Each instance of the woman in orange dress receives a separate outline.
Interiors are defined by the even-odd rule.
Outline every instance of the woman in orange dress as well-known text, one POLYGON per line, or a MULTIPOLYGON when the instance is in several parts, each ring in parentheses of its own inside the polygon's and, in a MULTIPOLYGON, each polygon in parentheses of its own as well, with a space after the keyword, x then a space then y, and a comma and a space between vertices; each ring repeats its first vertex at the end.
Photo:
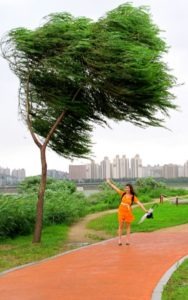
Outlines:
POLYGON ((121 202, 118 209, 118 218, 119 224, 118 233, 119 239, 118 244, 122 246, 122 234, 123 226, 125 223, 126 229, 126 245, 130 245, 130 239, 131 223, 134 219, 134 216, 132 212, 131 205, 134 203, 141 207, 144 212, 148 212, 143 205, 138 199, 135 195, 135 193, 132 185, 128 183, 125 187, 125 190, 121 190, 112 183, 110 179, 107 179, 107 183, 121 196, 121 202))

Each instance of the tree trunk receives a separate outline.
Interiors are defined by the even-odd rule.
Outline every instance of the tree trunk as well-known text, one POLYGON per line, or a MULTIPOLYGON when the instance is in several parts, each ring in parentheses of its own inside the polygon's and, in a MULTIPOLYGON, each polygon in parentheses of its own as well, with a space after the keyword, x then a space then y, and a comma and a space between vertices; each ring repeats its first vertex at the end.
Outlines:
POLYGON ((46 152, 46 145, 44 148, 44 146, 40 148, 41 161, 42 169, 40 185, 38 193, 38 199, 37 203, 36 216, 35 229, 33 239, 33 243, 40 243, 41 239, 42 230, 43 220, 43 215, 44 197, 46 187, 47 173, 46 152))

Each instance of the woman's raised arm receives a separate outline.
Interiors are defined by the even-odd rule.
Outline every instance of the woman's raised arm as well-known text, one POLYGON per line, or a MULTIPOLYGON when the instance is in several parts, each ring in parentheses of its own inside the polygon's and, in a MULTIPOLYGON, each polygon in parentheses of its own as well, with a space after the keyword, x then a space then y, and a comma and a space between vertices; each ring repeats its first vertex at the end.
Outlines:
POLYGON ((106 179, 106 181, 110 186, 112 188, 117 192, 119 192, 119 188, 117 187, 112 183, 110 179, 106 179))

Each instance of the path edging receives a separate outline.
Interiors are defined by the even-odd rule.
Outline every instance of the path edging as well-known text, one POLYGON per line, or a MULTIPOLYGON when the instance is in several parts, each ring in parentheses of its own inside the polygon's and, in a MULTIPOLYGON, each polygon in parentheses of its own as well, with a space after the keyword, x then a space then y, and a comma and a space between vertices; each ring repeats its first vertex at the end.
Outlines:
POLYGON ((45 262, 55 259, 74 252, 79 251, 83 249, 97 245, 103 244, 109 241, 116 239, 114 236, 113 238, 112 238, 105 240, 90 244, 79 247, 74 249, 68 250, 64 252, 62 252, 58 254, 39 260, 31 262, 8 269, 1 272, 0 273, 0 277, 1 277, 8 274, 9 273, 22 269, 45 262))
POLYGON ((159 281, 157 285, 153 291, 152 295, 151 300, 160 300, 162 299, 162 295, 164 287, 165 286, 172 275, 185 260, 188 259, 188 255, 186 255, 174 263, 164 274, 159 281))

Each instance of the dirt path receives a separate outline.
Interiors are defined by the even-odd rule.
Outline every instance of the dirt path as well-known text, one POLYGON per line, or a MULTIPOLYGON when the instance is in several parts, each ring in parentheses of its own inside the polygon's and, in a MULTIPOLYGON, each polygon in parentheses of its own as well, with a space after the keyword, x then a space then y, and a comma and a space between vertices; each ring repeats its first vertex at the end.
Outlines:
POLYGON ((78 247, 87 245, 111 238, 113 236, 111 236, 107 234, 103 231, 97 231, 90 229, 87 228, 87 223, 101 216, 108 214, 117 212, 117 209, 112 209, 110 210, 101 212, 97 212, 93 214, 91 214, 85 217, 78 222, 73 225, 70 229, 67 243, 65 247, 67 251, 68 250, 73 249, 78 247))

